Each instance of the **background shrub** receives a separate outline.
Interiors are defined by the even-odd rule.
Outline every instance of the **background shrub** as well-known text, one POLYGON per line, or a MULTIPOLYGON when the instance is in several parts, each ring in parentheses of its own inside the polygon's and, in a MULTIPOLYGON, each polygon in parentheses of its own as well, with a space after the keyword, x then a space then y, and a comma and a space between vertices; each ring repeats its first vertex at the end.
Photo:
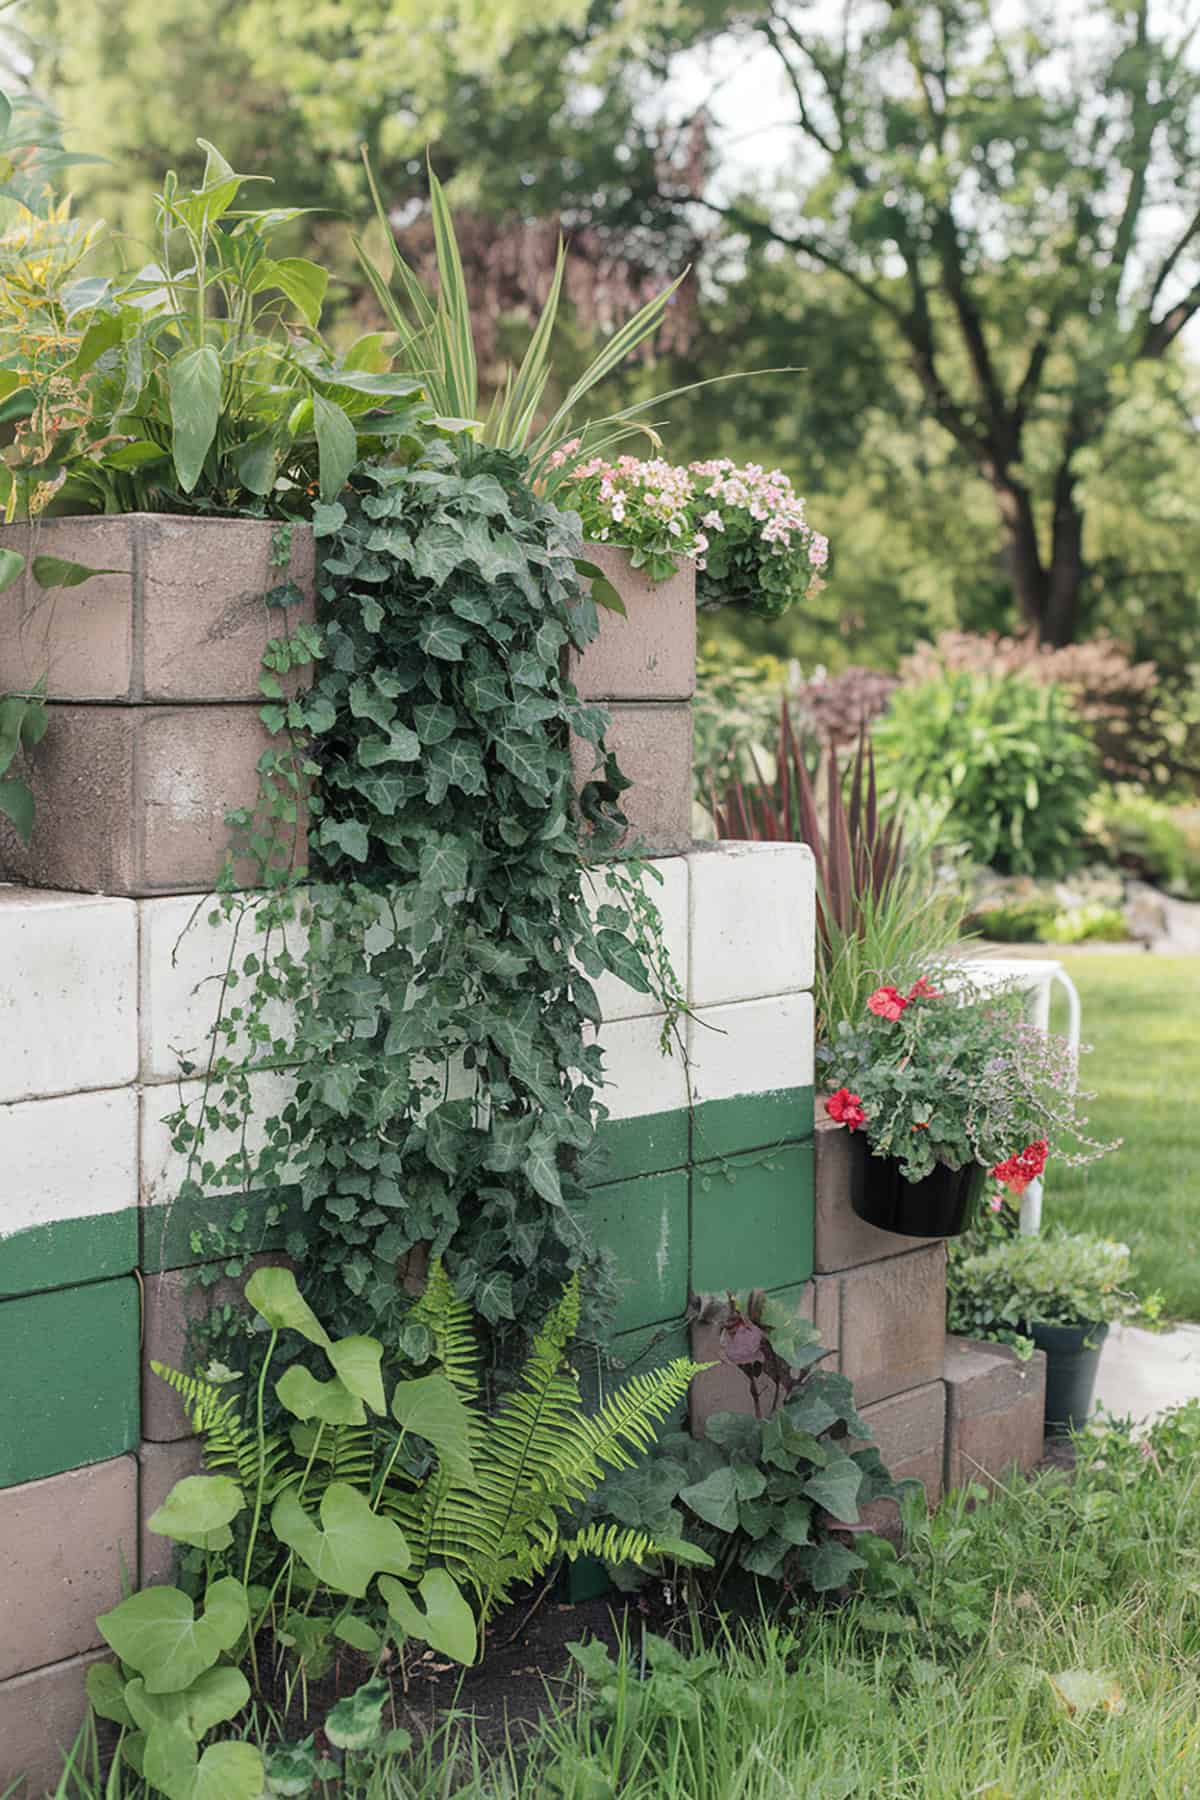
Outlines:
POLYGON ((1005 873, 1061 874, 1081 861, 1084 817, 1097 780, 1096 757, 1063 690, 1054 684, 1042 686, 1021 675, 984 675, 947 669, 914 686, 897 689, 888 715, 874 729, 881 781, 906 798, 941 804, 946 835, 965 844, 975 860, 1005 873))
POLYGON ((1200 809, 1174 808, 1129 784, 1100 789, 1094 797, 1087 819, 1087 833, 1106 860, 1176 894, 1200 900, 1200 809))

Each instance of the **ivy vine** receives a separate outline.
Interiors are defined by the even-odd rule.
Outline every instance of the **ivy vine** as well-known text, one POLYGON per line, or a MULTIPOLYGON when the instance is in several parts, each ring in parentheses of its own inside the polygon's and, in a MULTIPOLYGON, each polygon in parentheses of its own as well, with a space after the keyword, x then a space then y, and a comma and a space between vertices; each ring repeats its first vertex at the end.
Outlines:
MULTIPOLYGON (((626 782, 604 742, 607 713, 581 701, 565 672, 565 651, 594 637, 598 618, 578 575, 579 523, 532 492, 515 457, 460 442, 431 444, 418 466, 363 465, 336 504, 316 507, 320 633, 302 627, 272 640, 264 662, 265 719, 279 743, 263 757, 260 809, 232 816, 239 835, 218 913, 235 926, 200 1108, 175 1115, 176 1145, 188 1153, 187 1192, 297 1190, 307 1216, 287 1246, 305 1261, 307 1290, 338 1330, 402 1331, 406 1274, 438 1255, 501 1349, 526 1318, 540 1316, 573 1270, 584 1274, 591 1336, 600 1337, 611 1288, 587 1222, 587 1187, 600 1173, 595 1124, 604 1117, 596 978, 607 972, 662 1001, 670 1030, 683 1004, 641 862, 610 860, 628 825, 619 808, 626 782), (595 777, 575 800, 570 734, 595 746, 595 777), (292 1071, 287 1104, 262 1112, 261 1080, 280 1067, 292 1071), (308 687, 288 696, 298 670, 308 687), (248 856, 257 891, 245 892, 248 856), (218 1130, 232 1147, 216 1154, 218 1130)), ((283 586, 267 598, 284 607, 298 596, 283 586)))

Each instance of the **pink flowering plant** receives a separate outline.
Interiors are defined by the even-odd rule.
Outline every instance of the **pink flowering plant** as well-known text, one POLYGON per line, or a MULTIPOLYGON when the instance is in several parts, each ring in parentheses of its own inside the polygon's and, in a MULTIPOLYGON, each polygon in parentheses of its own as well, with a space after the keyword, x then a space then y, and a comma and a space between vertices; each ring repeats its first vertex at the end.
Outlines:
POLYGON ((811 599, 823 588, 829 541, 808 524, 804 503, 785 474, 750 463, 740 468, 728 459, 695 462, 683 468, 660 458, 642 460, 627 454, 612 462, 597 454, 571 464, 580 444, 577 439, 552 454, 550 464, 567 472, 554 491, 556 501, 579 512, 587 539, 627 547, 634 567, 645 567, 656 582, 674 573, 680 555, 694 556, 698 568, 697 601, 701 607, 737 603, 774 618, 799 601, 811 599))
POLYGON ((948 965, 934 975, 882 984, 869 996, 862 1019, 843 1022, 830 1041, 816 1050, 829 1091, 826 1113, 850 1130, 863 1130, 873 1155, 897 1158, 904 1178, 918 1182, 941 1164, 956 1170, 975 1162, 993 1175, 996 1190, 1016 1197, 1041 1174, 1048 1157, 1079 1165, 1115 1148, 1089 1138, 1073 1053, 1064 1039, 1036 1028, 1025 1016, 1025 997, 1015 988, 983 991, 967 981, 961 969, 948 965))

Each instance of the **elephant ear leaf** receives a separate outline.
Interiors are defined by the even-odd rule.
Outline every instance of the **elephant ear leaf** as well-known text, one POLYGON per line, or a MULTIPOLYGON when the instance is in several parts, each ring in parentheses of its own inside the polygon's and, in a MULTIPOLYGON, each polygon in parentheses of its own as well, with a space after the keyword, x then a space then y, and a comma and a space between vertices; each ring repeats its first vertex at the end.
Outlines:
POLYGON ((318 1580, 338 1592, 362 1599, 373 1576, 384 1571, 402 1575, 410 1566, 411 1558, 407 1542, 398 1525, 373 1513, 366 1496, 344 1482, 332 1482, 321 1499, 319 1526, 305 1510, 291 1488, 276 1500, 270 1520, 276 1537, 299 1556, 318 1580))
POLYGON ((150 1530, 179 1542, 210 1551, 226 1549, 232 1541, 230 1522, 244 1507, 245 1501, 239 1485, 228 1476, 214 1475, 200 1475, 185 1478, 177 1482, 162 1504, 146 1521, 150 1530))
POLYGON ((192 1599, 174 1587, 152 1587, 134 1594, 97 1620, 98 1629, 120 1659, 142 1674, 148 1694, 168 1694, 187 1688, 206 1670, 212 1667, 222 1653, 231 1650, 250 1622, 246 1592, 241 1583, 227 1576, 209 1585, 203 1614, 196 1616, 192 1599))
POLYGON ((474 1663, 477 1653, 477 1629, 474 1613, 456 1583, 446 1570, 430 1569, 422 1578, 418 1590, 424 1605, 422 1609, 402 1582, 381 1576, 379 1587, 388 1606, 389 1614, 408 1636, 424 1640, 436 1650, 465 1665, 474 1663))

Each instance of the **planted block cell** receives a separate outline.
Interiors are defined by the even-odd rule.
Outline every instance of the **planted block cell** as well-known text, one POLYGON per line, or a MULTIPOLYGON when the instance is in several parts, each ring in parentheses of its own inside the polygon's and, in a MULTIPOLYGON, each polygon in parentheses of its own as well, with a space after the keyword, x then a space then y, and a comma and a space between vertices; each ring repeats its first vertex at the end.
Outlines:
POLYGON ((811 1146, 800 1144, 697 1165, 692 1172, 692 1288, 699 1293, 743 1292, 757 1287, 777 1288, 807 1281, 813 1270, 813 1206, 811 1146))
POLYGON ((609 1324, 616 1333, 682 1315, 687 1302, 689 1181, 687 1171, 681 1170, 598 1187, 590 1193, 585 1216, 592 1232, 613 1258, 619 1297, 609 1324))

